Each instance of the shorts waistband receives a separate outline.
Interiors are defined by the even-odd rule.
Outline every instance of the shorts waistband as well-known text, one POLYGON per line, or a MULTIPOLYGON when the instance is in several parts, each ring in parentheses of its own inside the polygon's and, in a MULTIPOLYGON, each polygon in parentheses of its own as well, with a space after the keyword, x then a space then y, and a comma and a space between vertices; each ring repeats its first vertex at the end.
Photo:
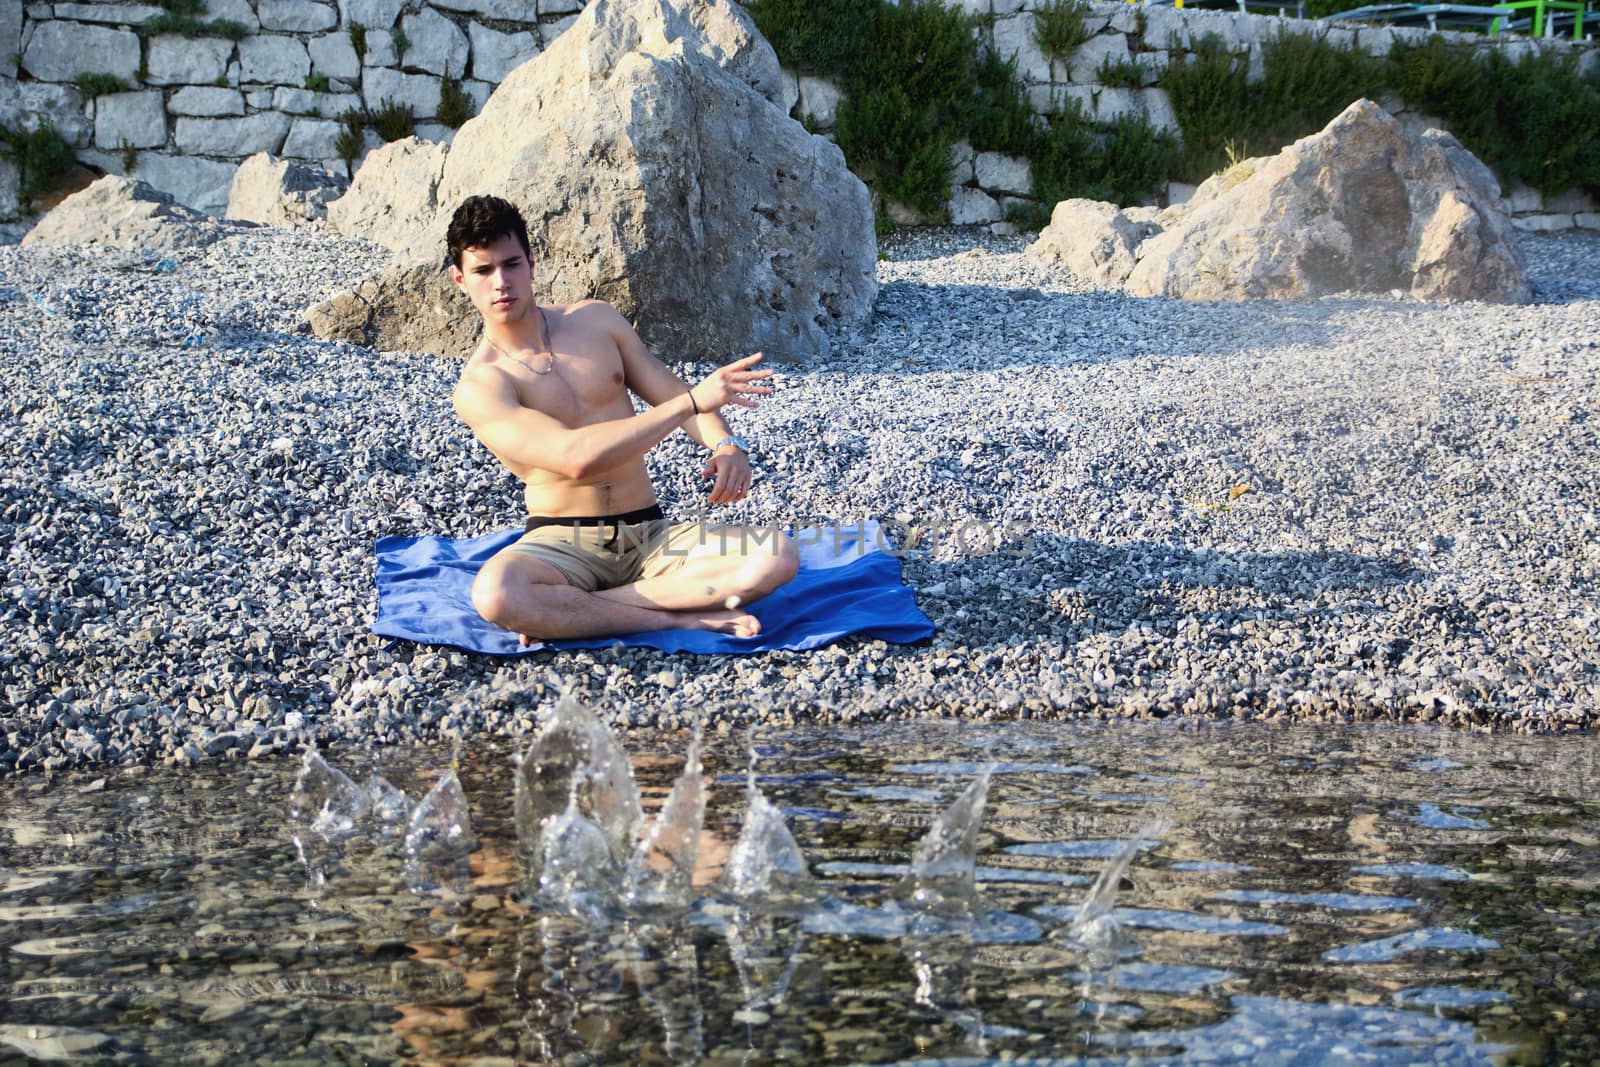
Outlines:
POLYGON ((605 516, 583 517, 575 517, 529 516, 525 521, 525 533, 547 526, 598 527, 626 524, 633 524, 664 519, 665 515, 658 503, 649 506, 624 513, 605 516))

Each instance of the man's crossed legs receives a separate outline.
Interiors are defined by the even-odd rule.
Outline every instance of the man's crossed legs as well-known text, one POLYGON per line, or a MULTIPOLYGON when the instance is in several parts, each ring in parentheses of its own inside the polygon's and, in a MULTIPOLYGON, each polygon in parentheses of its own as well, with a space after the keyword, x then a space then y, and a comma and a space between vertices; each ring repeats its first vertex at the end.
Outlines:
POLYGON ((635 523, 604 522, 597 525, 548 524, 534 529, 486 563, 472 586, 473 605, 486 620, 520 634, 528 641, 590 637, 668 629, 701 629, 749 637, 759 632, 759 621, 742 608, 792 579, 798 567, 798 554, 791 540, 775 529, 653 521, 635 523))

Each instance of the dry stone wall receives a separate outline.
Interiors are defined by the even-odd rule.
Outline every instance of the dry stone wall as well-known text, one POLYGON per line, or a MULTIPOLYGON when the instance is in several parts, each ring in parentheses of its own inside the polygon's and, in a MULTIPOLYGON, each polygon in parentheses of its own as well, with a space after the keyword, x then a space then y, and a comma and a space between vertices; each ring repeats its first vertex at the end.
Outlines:
MULTIPOLYGON (((349 175, 335 145, 344 111, 399 102, 413 112, 421 137, 448 142, 455 132, 437 121, 442 77, 458 77, 476 109, 511 69, 542 51, 575 17, 584 0, 209 0, 200 21, 230 20, 247 30, 242 40, 149 33, 144 25, 163 9, 133 2, 52 3, 0 0, 0 121, 17 128, 48 118, 95 170, 140 178, 204 212, 222 212, 237 165, 256 152, 317 163, 335 174, 349 175), (80 74, 113 74, 131 88, 89 99, 73 84, 80 74), (350 31, 358 24, 364 32, 365 53, 358 54, 350 31)), ((1166 94, 1155 83, 1163 69, 1207 34, 1215 34, 1260 71, 1262 41, 1281 30, 1317 33, 1351 46, 1384 53, 1398 36, 1426 32, 1217 12, 1185 11, 1144 3, 1092 2, 1088 22, 1093 36, 1069 58, 1048 58, 1033 39, 1034 8, 1048 0, 955 0, 956 6, 988 16, 993 41, 1003 55, 1013 56, 1037 111, 1072 98, 1100 122, 1131 112, 1173 132, 1178 127, 1166 94), (1138 63, 1143 72, 1139 88, 1100 86, 1096 75, 1106 58, 1138 63)), ((1032 192, 1027 161, 957 145, 949 211, 953 221, 1001 226, 1007 203, 1032 192)), ((1546 200, 1530 189, 1506 191, 1520 225, 1541 230, 1600 225, 1595 202, 1577 192, 1546 200)), ((788 73, 786 99, 792 114, 830 130, 841 97, 835 85, 788 73)), ((17 174, 0 162, 0 218, 15 211, 17 174)), ((1485 47, 1570 49, 1571 42, 1504 38, 1485 47)), ((1408 115, 1396 99, 1382 102, 1409 125, 1427 125, 1426 116, 1408 115)), ((1190 190, 1175 184, 1164 199, 1181 202, 1190 190)), ((1581 63, 1595 64, 1596 48, 1581 49, 1581 63)), ((902 222, 917 221, 894 205, 885 207, 902 222)), ((364 153, 381 143, 369 129, 364 153)))

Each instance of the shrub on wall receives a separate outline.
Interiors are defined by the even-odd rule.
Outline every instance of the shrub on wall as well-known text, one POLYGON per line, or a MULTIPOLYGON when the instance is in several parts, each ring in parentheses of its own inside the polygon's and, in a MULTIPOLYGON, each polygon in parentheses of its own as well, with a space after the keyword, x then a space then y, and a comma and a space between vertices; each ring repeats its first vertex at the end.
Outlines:
POLYGON ((0 122, 0 155, 15 165, 19 174, 18 197, 21 203, 30 205, 39 196, 53 188, 58 180, 72 168, 76 158, 75 149, 57 132, 50 120, 42 120, 32 129, 13 128, 0 122))

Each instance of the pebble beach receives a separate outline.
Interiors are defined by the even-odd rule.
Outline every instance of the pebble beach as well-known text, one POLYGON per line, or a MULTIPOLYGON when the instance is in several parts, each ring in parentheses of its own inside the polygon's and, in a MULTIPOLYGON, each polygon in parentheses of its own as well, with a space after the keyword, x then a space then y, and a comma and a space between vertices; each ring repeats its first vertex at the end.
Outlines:
MULTIPOLYGON (((825 363, 782 366, 776 395, 729 420, 757 448, 753 494, 714 518, 786 526, 875 518, 897 536, 905 577, 938 633, 917 646, 850 640, 812 652, 696 657, 625 648, 490 658, 374 637, 373 541, 386 534, 471 536, 520 523, 520 487, 456 420, 449 403, 458 363, 317 340, 304 329, 306 308, 378 270, 387 252, 322 231, 254 228, 178 256, 89 248, 0 245, 0 553, 0 774, 108 764, 258 758, 304 746, 367 746, 525 733, 558 694, 571 691, 618 727, 721 730, 925 718, 1390 721, 1527 734, 1592 730, 1600 709, 1600 233, 1523 235, 1534 304, 1423 304, 1397 296, 1247 304, 1188 304, 1093 290, 1024 256, 1025 239, 947 227, 886 238, 874 319, 841 337, 825 363)), ((698 446, 677 434, 650 458, 664 508, 681 516, 705 507, 698 446)))

